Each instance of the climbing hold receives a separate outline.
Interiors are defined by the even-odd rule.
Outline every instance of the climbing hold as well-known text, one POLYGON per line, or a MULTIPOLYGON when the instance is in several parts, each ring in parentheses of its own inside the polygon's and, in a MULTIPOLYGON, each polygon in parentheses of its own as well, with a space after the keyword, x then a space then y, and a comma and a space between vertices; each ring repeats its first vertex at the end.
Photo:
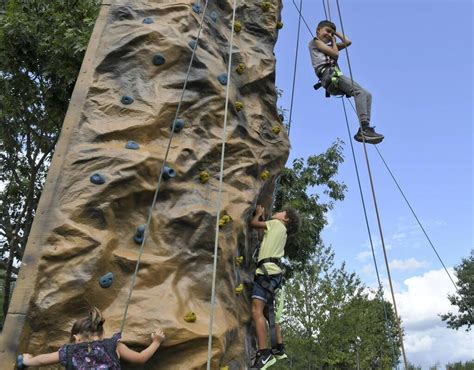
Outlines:
POLYGON ((219 222, 219 226, 223 226, 227 223, 228 223, 233 219, 228 215, 224 215, 220 218, 219 222))
POLYGON ((154 23, 154 20, 151 18, 145 18, 142 23, 146 24, 150 24, 154 23))
POLYGON ((241 294, 243 292, 244 288, 243 284, 242 283, 238 285, 235 289, 236 294, 241 294))
POLYGON ((170 167, 166 166, 164 166, 163 169, 163 178, 166 180, 176 177, 176 173, 175 170, 170 167))
POLYGON ((90 176, 90 180, 93 184, 100 185, 105 183, 105 179, 101 174, 97 173, 94 174, 90 176))
POLYGON ((112 284, 113 280, 113 276, 114 277, 112 272, 109 272, 101 277, 100 277, 99 281, 99 285, 103 288, 109 288, 112 284))
POLYGON ((241 25, 240 21, 235 21, 234 26, 234 30, 236 33, 240 33, 241 29, 242 29, 242 25, 241 25))
POLYGON ((17 363, 17 368, 18 370, 22 370, 26 368, 26 366, 24 364, 23 359, 23 355, 21 354, 17 356, 16 365, 17 363))
POLYGON ((218 17, 218 13, 216 11, 212 11, 210 15, 210 18, 215 22, 216 22, 218 17))
POLYGON ((220 85, 227 85, 228 80, 227 78, 227 74, 224 73, 220 75, 217 77, 218 81, 222 84, 220 85))
POLYGON ((224 367, 220 367, 220 370, 229 370, 229 366, 222 366, 224 367))
MULTIPOLYGON (((176 133, 181 131, 185 126, 185 121, 182 119, 178 119, 175 121, 174 128, 174 132, 176 133)), ((171 129, 173 129, 173 125, 171 125, 171 129)))
POLYGON ((145 232, 145 225, 140 225, 142 226, 137 227, 136 232, 133 238, 134 242, 137 244, 141 245, 143 241, 145 232))
POLYGON ((236 101, 234 105, 235 105, 235 108, 237 112, 241 111, 242 110, 244 106, 242 102, 238 101, 236 101))
POLYGON ((240 75, 242 75, 244 72, 246 68, 245 64, 243 63, 239 63, 237 67, 236 68, 236 72, 240 75))
POLYGON ((165 64, 166 60, 161 54, 155 54, 153 57, 152 61, 155 66, 160 66, 164 64, 165 64))
POLYGON ((134 101, 135 100, 131 97, 126 95, 121 98, 121 103, 125 105, 129 105, 133 103, 134 101))
POLYGON ((260 6, 263 12, 265 12, 269 11, 271 7, 271 3, 267 1, 265 1, 261 3, 260 6))
POLYGON ((281 130, 280 126, 274 125, 276 126, 271 127, 273 128, 271 129, 274 134, 278 135, 281 131, 281 130))
POLYGON ((210 177, 209 173, 206 171, 202 171, 199 176, 200 182, 204 184, 205 183, 207 183, 210 177))
POLYGON ((130 140, 129 140, 125 146, 125 148, 133 150, 138 150, 140 148, 139 144, 134 141, 130 140))
POLYGON ((237 266, 241 266, 241 264, 242 264, 244 260, 244 256, 239 256, 235 258, 235 263, 237 266))
POLYGON ((261 180, 265 181, 269 178, 270 174, 271 173, 267 170, 264 170, 261 174, 260 176, 261 180))
POLYGON ((278 29, 282 29, 284 24, 282 23, 284 22, 278 21, 277 20, 276 27, 278 29))
POLYGON ((196 320, 196 314, 194 312, 190 312, 186 314, 185 313, 184 320, 187 322, 195 322, 196 320))
POLYGON ((197 44, 196 40, 191 40, 188 45, 189 45, 190 48, 194 50, 195 49, 197 44))
POLYGON ((200 14, 201 10, 201 6, 199 4, 193 3, 192 5, 192 9, 195 13, 200 14))
POLYGON ((283 122, 285 117, 284 116, 283 114, 279 114, 278 117, 281 122, 283 122))

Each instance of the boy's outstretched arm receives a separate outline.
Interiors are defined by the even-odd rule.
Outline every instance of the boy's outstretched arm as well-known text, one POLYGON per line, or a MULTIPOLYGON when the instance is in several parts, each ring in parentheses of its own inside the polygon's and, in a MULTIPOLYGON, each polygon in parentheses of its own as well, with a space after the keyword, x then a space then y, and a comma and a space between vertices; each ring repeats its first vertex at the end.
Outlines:
POLYGON ((254 228, 262 229, 266 229, 267 227, 265 222, 264 221, 260 221, 261 216, 264 214, 265 210, 261 205, 257 205, 254 216, 250 222, 250 226, 254 228))
POLYGON ((339 51, 343 49, 350 46, 352 44, 351 40, 346 36, 348 35, 344 35, 338 32, 335 32, 335 36, 337 36, 342 42, 336 44, 339 51))

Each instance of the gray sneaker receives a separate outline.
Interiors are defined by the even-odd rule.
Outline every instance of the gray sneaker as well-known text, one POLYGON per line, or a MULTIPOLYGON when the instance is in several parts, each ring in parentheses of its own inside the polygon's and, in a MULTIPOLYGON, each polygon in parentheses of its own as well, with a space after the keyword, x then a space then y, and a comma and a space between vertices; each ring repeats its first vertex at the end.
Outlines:
POLYGON ((367 126, 362 129, 362 132, 360 128, 354 137, 355 140, 359 142, 363 142, 365 138, 365 142, 371 144, 377 144, 383 141, 384 137, 383 135, 376 132, 375 133, 374 127, 367 126))

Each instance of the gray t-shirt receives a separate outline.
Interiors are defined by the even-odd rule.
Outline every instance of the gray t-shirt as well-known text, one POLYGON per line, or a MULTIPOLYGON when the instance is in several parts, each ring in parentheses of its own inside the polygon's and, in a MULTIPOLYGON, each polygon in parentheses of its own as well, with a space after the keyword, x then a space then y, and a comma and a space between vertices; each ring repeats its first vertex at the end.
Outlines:
POLYGON ((322 65, 333 62, 335 61, 318 49, 315 42, 316 38, 313 38, 309 43, 309 50, 313 67, 315 70, 322 65))

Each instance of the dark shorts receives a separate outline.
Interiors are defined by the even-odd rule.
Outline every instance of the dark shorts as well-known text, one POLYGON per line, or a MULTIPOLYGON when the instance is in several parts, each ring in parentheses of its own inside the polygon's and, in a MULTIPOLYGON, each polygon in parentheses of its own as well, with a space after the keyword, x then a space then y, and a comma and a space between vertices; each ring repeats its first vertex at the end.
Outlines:
MULTIPOLYGON (((252 295, 251 298, 254 299, 258 299, 263 301, 267 304, 268 296, 269 292, 257 281, 259 280, 256 276, 254 280, 252 295)), ((274 291, 277 290, 280 286, 282 282, 282 274, 276 274, 274 275, 269 275, 271 285, 273 286, 274 291)), ((261 276, 263 275, 258 275, 261 276)))

